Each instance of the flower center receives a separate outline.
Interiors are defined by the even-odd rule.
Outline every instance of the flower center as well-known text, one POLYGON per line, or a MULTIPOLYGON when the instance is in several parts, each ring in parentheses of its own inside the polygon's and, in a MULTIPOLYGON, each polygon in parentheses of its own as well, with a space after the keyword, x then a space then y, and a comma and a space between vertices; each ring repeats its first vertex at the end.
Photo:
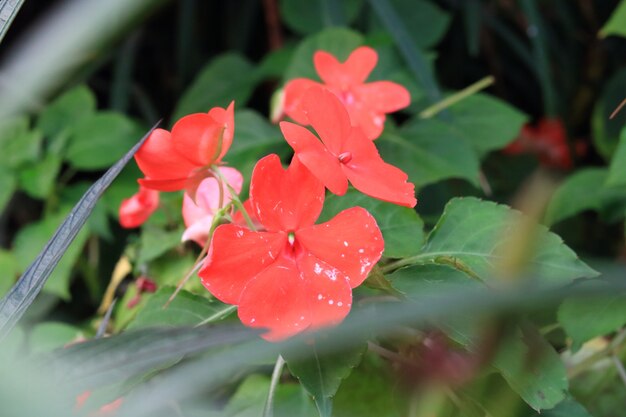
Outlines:
POLYGON ((293 246, 295 242, 295 231, 294 233, 293 231, 288 233, 288 241, 291 246, 293 246))
POLYGON ((340 154, 338 157, 340 163, 346 164, 350 162, 352 158, 352 153, 347 151, 340 154))

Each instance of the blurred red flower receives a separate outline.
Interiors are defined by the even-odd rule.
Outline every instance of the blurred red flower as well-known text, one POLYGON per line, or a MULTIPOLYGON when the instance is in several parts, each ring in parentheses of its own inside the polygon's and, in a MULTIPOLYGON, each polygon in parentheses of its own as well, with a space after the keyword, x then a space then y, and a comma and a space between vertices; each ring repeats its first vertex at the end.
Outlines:
POLYGON ((305 93, 310 88, 316 86, 324 86, 336 95, 342 102, 348 111, 352 124, 360 127, 368 138, 373 140, 379 137, 383 130, 386 114, 405 108, 410 104, 410 94, 403 86, 389 81, 376 81, 369 83, 364 83, 376 65, 378 58, 376 51, 369 47, 360 47, 353 51, 345 62, 341 63, 332 55, 323 51, 319 51, 314 54, 314 64, 323 84, 304 78, 293 79, 285 85, 284 110, 287 115, 297 122, 304 125, 309 124, 306 113, 300 106, 305 93))
POLYGON ((270 330, 262 337, 272 341, 283 339, 303 331, 339 323, 349 312, 352 302, 352 289, 362 283, 381 256, 384 246, 382 235, 373 217, 364 208, 356 207, 345 210, 329 221, 318 225, 314 224, 321 212, 324 200, 324 187, 295 157, 288 169, 284 170, 277 155, 270 155, 258 161, 252 175, 250 191, 253 212, 266 231, 258 232, 236 224, 221 225, 216 229, 208 257, 199 273, 203 284, 216 297, 226 303, 238 305, 238 315, 246 326, 270 330))
POLYGON ((157 191, 148 189, 140 185, 138 192, 131 197, 122 201, 119 210, 119 221, 121 226, 125 228, 136 228, 143 224, 153 213, 158 208, 159 202, 159 192, 157 191))
POLYGON ((135 158, 145 178, 139 180, 140 184, 148 188, 161 191, 174 191, 184 189, 192 190, 192 194, 201 181, 207 176, 211 165, 219 164, 231 145, 234 133, 234 102, 226 109, 215 107, 207 113, 196 113, 184 117, 174 124, 171 133, 163 129, 156 129, 136 154, 135 158))
POLYGON ((373 142, 367 139, 359 128, 351 126, 349 117, 345 108, 335 95, 320 87, 313 87, 306 92, 300 102, 300 109, 319 136, 321 141, 306 128, 289 122, 281 122, 280 127, 287 141, 294 150, 296 156, 333 194, 344 195, 348 188, 348 180, 358 190, 372 197, 404 206, 413 207, 417 204, 413 183, 406 182, 409 176, 395 166, 385 163, 380 156, 373 142))

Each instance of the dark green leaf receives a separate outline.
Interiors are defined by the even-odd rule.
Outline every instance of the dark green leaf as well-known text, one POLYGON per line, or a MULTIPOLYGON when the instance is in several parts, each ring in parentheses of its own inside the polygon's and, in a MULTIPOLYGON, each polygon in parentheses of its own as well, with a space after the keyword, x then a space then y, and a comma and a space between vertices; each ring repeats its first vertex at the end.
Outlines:
POLYGON ((474 185, 478 185, 479 163, 477 153, 473 150, 468 137, 461 131, 437 120, 430 119, 413 122, 396 132, 387 130, 376 142, 385 161, 398 167, 409 175, 409 180, 415 184, 418 189, 426 185, 448 178, 464 178, 474 185))
POLYGON ((526 116, 515 108, 504 102, 488 95, 478 93, 466 98, 449 108, 453 120, 452 124, 463 137, 465 137, 478 154, 482 156, 491 151, 503 148, 517 137, 523 124, 526 120, 526 116))
POLYGON ((144 327, 161 326, 173 326, 196 325, 224 310, 228 306, 218 301, 195 295, 185 290, 181 290, 167 308, 163 308, 174 291, 175 287, 161 287, 154 295, 151 295, 146 305, 137 315, 127 328, 131 329, 144 327))
POLYGON ((552 409, 548 410, 545 410, 540 413, 534 414, 528 417, 593 417, 581 404, 570 398, 568 398, 561 402, 552 409))
MULTIPOLYGON (((311 34, 319 31, 330 25, 324 15, 324 0, 312 0, 303 2, 298 0, 281 0, 279 4, 281 16, 286 24, 293 30, 301 34, 311 34)), ((363 0, 346 0, 336 3, 346 20, 346 24, 352 22, 357 15, 363 4, 363 0)))
POLYGON ((626 204, 626 194, 623 187, 611 187, 606 185, 608 176, 607 168, 585 168, 574 173, 565 180, 556 191, 552 197, 546 211, 545 222, 549 225, 553 224, 586 210, 592 210, 606 212, 618 211, 619 218, 623 216, 623 210, 626 204))
POLYGON ((9 202, 17 186, 17 183, 14 172, 10 170, 0 166, 0 214, 2 213, 9 202))
POLYGON ((78 169, 89 170, 98 170, 108 167, 124 155, 127 149, 131 147, 140 133, 138 125, 123 115, 112 112, 101 112, 87 116, 77 122, 72 130, 67 149, 67 158, 71 165, 78 169))
POLYGON ((251 63, 241 55, 234 53, 226 53, 215 58, 203 68, 190 87, 185 91, 177 106, 172 119, 174 122, 186 115, 199 112, 205 113, 215 106, 225 107, 229 105, 231 101, 235 101, 236 108, 243 108, 260 78, 251 63))
POLYGON ((381 201, 367 196, 355 190, 349 190, 345 196, 340 197, 332 195, 326 199, 323 211, 318 222, 328 221, 343 210, 357 206, 363 207, 373 215, 383 235, 385 244, 384 255, 388 257, 399 258, 418 254, 424 242, 423 222, 413 209, 381 201))
POLYGON ((359 363, 364 352, 364 348, 331 354, 320 355, 317 351, 315 343, 303 345, 300 355, 306 352, 306 360, 300 356, 296 359, 291 359, 290 355, 284 356, 291 373, 299 379, 302 385, 313 397, 321 417, 330 417, 332 410, 332 399, 336 393, 342 381, 349 376, 352 371, 359 363))
POLYGON ((56 348, 60 348, 77 339, 81 334, 80 330, 75 327, 62 322, 45 322, 34 327, 29 336, 29 344, 31 352, 38 353, 50 351, 56 348))
POLYGON ((321 50, 328 52, 335 56, 340 61, 345 61, 352 51, 363 44, 363 37, 359 34, 350 30, 341 28, 330 28, 308 37, 301 42, 294 53, 290 63, 285 73, 285 80, 301 77, 319 80, 319 78, 313 64, 313 56, 316 51, 321 50))
MULTIPOLYGON (((389 0, 390 4, 395 10, 405 26, 414 44, 419 48, 423 49, 428 48, 436 44, 442 37, 445 33, 451 20, 449 15, 431 2, 423 0, 389 0)), ((382 28, 382 23, 376 18, 372 23, 373 29, 377 29, 382 28)))
POLYGON ((30 130, 29 125, 30 123, 27 117, 19 117, 21 118, 7 119, 0 121, 0 165, 6 168, 17 168, 26 163, 37 161, 41 152, 42 134, 36 130, 30 130))
POLYGON ((604 86, 601 96, 596 102, 592 116, 592 134, 593 142, 598 153, 607 160, 610 160, 616 148, 617 148, 622 127, 626 125, 626 111, 619 111, 612 120, 610 116, 620 104, 624 98, 622 91, 626 91, 626 69, 622 69, 614 72, 612 76, 604 86))
POLYGON ((525 225, 534 228, 532 236, 528 242, 530 248, 521 248, 516 240, 515 231, 519 232, 519 224, 523 219, 520 213, 505 206, 473 198, 455 198, 448 203, 439 221, 431 233, 419 259, 424 262, 446 262, 454 266, 458 262, 458 269, 474 274, 483 279, 488 279, 497 271, 498 265, 501 269, 513 251, 520 251, 528 255, 528 271, 524 271, 539 280, 542 285, 564 284, 578 278, 597 276, 596 272, 579 259, 577 255, 557 236, 541 225, 525 225))
POLYGON ((169 250, 174 248, 181 244, 181 239, 183 232, 182 228, 171 231, 167 231, 156 227, 147 226, 142 228, 141 239, 141 248, 138 263, 145 263, 160 256, 169 250))
POLYGON ((17 277, 18 271, 19 273, 17 262, 13 253, 12 252, 0 249, 0 271, 2 271, 0 277, 0 296, 3 296, 14 284, 17 277))
MULTIPOLYGON (((617 292, 611 296, 588 299, 580 298, 571 299, 563 302, 558 311, 558 318, 568 336, 572 339, 572 350, 577 351, 587 341, 599 336, 603 336, 619 329, 626 323, 626 292, 617 292)), ((604 282, 594 280, 580 284, 586 288, 606 288, 610 287, 604 282)))
POLYGON ((56 99, 47 106, 38 117, 37 126, 48 138, 52 138, 71 128, 75 124, 83 118, 93 114, 96 109, 96 99, 94 95, 88 87, 81 85, 68 91, 56 99))
POLYGON ((626 169, 623 168, 626 167, 626 129, 622 129, 620 136, 619 143, 617 148, 611 159, 606 185, 610 187, 613 186, 622 186, 626 185, 626 169))
POLYGON ((532 329, 527 329, 523 332, 512 334, 502 342, 493 361, 493 366, 498 369, 511 388, 515 391, 534 409, 538 412, 545 409, 551 409, 565 398, 567 394, 568 382, 565 366, 556 351, 542 336, 532 329))
POLYGON ((0 300, 0 341, 11 330, 41 290, 60 260, 87 220, 99 198, 113 180, 128 162, 150 134, 152 130, 119 161, 104 174, 87 192, 76 205, 54 233, 44 248, 29 266, 18 282, 5 297, 0 300))

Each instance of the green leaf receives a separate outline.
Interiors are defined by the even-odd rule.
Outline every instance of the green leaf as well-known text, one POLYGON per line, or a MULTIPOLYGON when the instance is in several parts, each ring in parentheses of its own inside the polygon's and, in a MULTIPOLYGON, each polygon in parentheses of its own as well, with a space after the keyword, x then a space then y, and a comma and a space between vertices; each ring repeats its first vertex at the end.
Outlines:
MULTIPOLYGON (((626 324, 626 292, 617 292, 609 296, 587 299, 581 298, 569 299, 563 302, 558 311, 558 319, 567 334, 572 340, 572 350, 576 351, 588 340, 614 332, 626 324)), ((595 289, 606 288, 609 293, 609 287, 605 282, 593 280, 579 284, 585 288, 595 289)))
POLYGON ((612 35, 618 35, 616 36, 626 37, 626 1, 621 1, 614 11, 609 19, 601 29, 599 33, 599 37, 606 37, 612 35))
MULTIPOLYGON (((155 294, 151 295, 145 307, 138 313, 136 317, 129 325, 127 329, 156 326, 173 326, 196 325, 202 322, 209 317, 213 316, 224 310, 228 306, 218 301, 195 295, 185 290, 181 290, 167 308, 163 308, 175 289, 175 287, 167 286, 159 289, 155 294)), ((215 317, 223 318, 220 315, 215 317)))
POLYGON ((571 175, 561 184, 552 197, 546 211, 545 220, 548 225, 553 224, 586 210, 592 210, 604 212, 616 212, 622 218, 626 201, 626 190, 622 187, 614 187, 606 186, 608 175, 606 168, 586 168, 578 171, 571 175))
POLYGON ((424 241, 423 223, 421 219, 413 209, 381 201, 367 196, 351 188, 343 197, 332 195, 326 198, 323 211, 317 223, 326 222, 347 208, 358 206, 363 207, 373 215, 382 233, 385 244, 384 256, 398 258, 410 256, 419 253, 424 241))
POLYGON ((49 138, 55 137, 68 129, 82 119, 94 113, 96 109, 96 99, 94 95, 87 86, 81 85, 68 91, 50 103, 41 113, 38 118, 36 126, 40 130, 49 138))
POLYGON ((156 258, 181 244, 181 239, 183 232, 182 228, 171 231, 167 231, 157 227, 151 227, 147 225, 142 228, 140 244, 141 244, 141 248, 139 258, 137 262, 140 264, 148 262, 156 258))
POLYGON ((577 255, 556 235, 550 232, 546 227, 539 225, 534 226, 531 248, 515 248, 515 237, 512 233, 523 219, 520 213, 505 206, 471 197, 472 198, 455 198, 447 204, 441 217, 429 236, 426 244, 418 257, 423 263, 432 262, 438 263, 447 261, 453 266, 457 263, 461 264, 457 269, 467 268, 462 272, 469 272, 483 279, 491 278, 496 271, 495 267, 503 262, 509 254, 501 251, 505 248, 520 250, 533 249, 528 258, 528 273, 545 285, 564 284, 578 278, 597 276, 596 272, 579 259, 577 255))
MULTIPOLYGON (((227 417, 258 417, 263 415, 264 407, 270 387, 270 379, 262 375, 254 374, 249 376, 241 383, 220 415, 227 417)), ((277 387, 274 398, 273 417, 315 417, 318 415, 314 406, 308 397, 298 384, 294 384, 280 383, 277 387)))
POLYGON ((491 151, 503 148, 517 137, 523 124, 528 119, 525 115, 505 102, 485 94, 478 93, 464 99, 449 108, 452 118, 452 124, 469 142, 478 154, 482 156, 491 151))
POLYGON ((530 417, 593 417, 581 404, 570 398, 568 398, 556 405, 553 409, 543 411, 540 413, 534 414, 530 417))
POLYGON ((340 416, 377 417, 397 417, 403 415, 396 405, 395 390, 396 382, 391 378, 384 363, 371 355, 365 355, 364 359, 345 380, 340 387, 333 402, 333 415, 340 416))
POLYGON ((188 114, 200 112, 205 113, 215 106, 225 107, 229 105, 231 101, 235 101, 236 108, 243 108, 253 91, 259 79, 254 66, 244 57, 235 53, 226 53, 215 58, 204 67, 189 88, 185 91, 176 108, 172 120, 175 121, 188 114))
POLYGON ((30 122, 25 116, 19 118, 7 119, 0 121, 0 165, 7 168, 17 168, 22 166, 23 164, 36 161, 41 153, 41 143, 43 138, 41 134, 38 130, 30 130, 29 126, 30 122))
MULTIPOLYGON (((434 4, 428 1, 422 0, 390 0, 391 5, 399 16, 407 29, 411 39, 417 47, 423 49, 428 48, 436 44, 443 36, 447 30, 451 19, 449 15, 434 4)), ((376 30, 383 30, 383 26, 379 19, 374 16, 371 23, 371 29, 376 30)))
POLYGON ((318 354, 315 344, 311 344, 302 345, 301 356, 294 358, 288 355, 285 359, 291 373, 300 380, 301 384, 313 397, 321 417, 330 417, 332 410, 332 400, 343 380, 349 376, 352 371, 360 362, 365 348, 323 355, 318 354))
POLYGON ((517 331, 503 340, 493 361, 493 366, 498 369, 511 388, 515 391, 534 409, 538 412, 545 409, 551 409, 567 396, 568 382, 565 366, 552 346, 537 332, 531 329, 526 329, 522 332, 517 331))
POLYGON ((4 167, 0 166, 0 214, 3 212, 10 200, 17 186, 17 181, 14 172, 4 167))
POLYGON ((438 120, 431 119, 412 122, 395 133, 388 128, 376 142, 383 159, 387 162, 400 168, 409 175, 409 179, 419 189, 426 185, 450 178, 462 178, 477 186, 480 167, 478 157, 467 138, 455 128, 438 120))
POLYGON ((359 33, 343 28, 330 28, 313 35, 305 38, 299 45, 293 55, 290 63, 285 73, 285 81, 295 78, 301 77, 319 80, 319 78, 313 64, 313 56, 316 51, 322 50, 332 54, 340 61, 345 61, 352 51, 363 44, 363 37, 359 33))
POLYGON ((48 352, 56 348, 60 348, 73 341, 82 334, 79 329, 66 323, 60 322, 45 322, 34 327, 29 336, 29 344, 31 352, 36 353, 48 352))
POLYGON ((89 115, 78 121, 72 130, 67 149, 67 159, 74 168, 86 170, 98 170, 109 167, 125 154, 127 150, 135 144, 137 137, 141 134, 138 125, 123 115, 112 112, 101 112, 89 115))
POLYGON ((14 285, 18 272, 18 267, 17 262, 12 252, 0 249, 0 271, 2 271, 0 277, 0 296, 2 296, 14 285))
POLYGON ((626 185, 626 129, 622 129, 620 136, 619 143, 610 163, 608 176, 606 180, 606 186, 622 186, 626 185))
POLYGON ((626 111, 621 111, 617 113, 613 119, 608 118, 620 104, 624 98, 622 91, 626 90, 626 69, 621 69, 613 74, 609 81, 604 85, 602 94, 596 102, 593 112, 591 121, 593 142, 598 153, 608 161, 612 156, 619 143, 620 135, 622 127, 626 125, 626 111))
MULTIPOLYGON (((280 0, 280 13, 282 18, 289 28, 303 35, 315 33, 331 25, 324 13, 324 0, 311 0, 303 2, 298 0, 280 0)), ((337 3, 340 10, 345 17, 347 25, 355 19, 363 4, 363 0, 345 0, 337 3)))
MULTIPOLYGON (((36 256, 45 246, 49 238, 54 235, 56 229, 64 217, 66 213, 58 213, 58 214, 46 217, 40 221, 28 225, 20 230, 15 238, 13 250, 15 255, 19 270, 25 272, 36 256)), ((44 291, 48 292, 66 300, 70 299, 70 294, 69 290, 72 274, 73 267, 81 254, 85 243, 89 235, 87 230, 83 230, 78 234, 73 242, 66 250, 63 257, 59 262, 55 270, 51 274, 44 287, 44 291)))
POLYGON ((36 163, 32 163, 23 168, 19 172, 19 177, 20 187, 31 196, 38 199, 45 199, 53 190, 62 162, 60 157, 53 153, 48 153, 43 160, 36 163))

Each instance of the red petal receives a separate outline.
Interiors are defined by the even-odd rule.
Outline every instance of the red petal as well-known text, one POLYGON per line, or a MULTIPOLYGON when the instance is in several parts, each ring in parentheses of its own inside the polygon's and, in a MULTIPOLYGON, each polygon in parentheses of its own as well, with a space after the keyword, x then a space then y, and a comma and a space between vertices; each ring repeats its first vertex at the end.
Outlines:
POLYGON ((310 254, 306 254, 299 259, 297 266, 292 258, 284 257, 249 282, 242 294, 238 312, 241 321, 247 326, 267 329, 270 331, 262 336, 267 340, 276 341, 292 336, 312 326, 319 327, 338 323, 349 313, 351 301, 351 290, 346 280, 339 271, 334 270, 310 254), (326 271, 332 271, 328 276, 323 273, 326 271))
POLYGON ((289 122, 283 122, 279 125, 285 138, 294 151, 296 156, 309 170, 312 174, 316 177, 332 192, 338 195, 342 195, 346 193, 348 186, 348 181, 340 166, 341 165, 337 157, 332 155, 317 138, 308 129, 289 122))
POLYGON ((305 94, 301 104, 302 108, 306 114, 310 124, 315 130, 331 153, 338 155, 345 148, 344 144, 352 129, 349 115, 345 107, 335 94, 325 89, 319 88, 310 88, 305 94))
POLYGON ((367 78, 376 65, 378 57, 376 51, 369 47, 359 47, 351 53, 347 60, 342 64, 332 55, 323 51, 319 51, 314 54, 314 61, 315 67, 322 80, 331 87, 337 88, 341 90, 345 90, 353 86, 363 83, 367 78))
POLYGON ((138 179, 139 184, 144 187, 154 190, 169 192, 181 190, 185 188, 188 182, 188 177, 183 177, 185 178, 180 178, 164 180, 154 180, 150 178, 146 178, 138 179))
POLYGON ((159 203, 159 192, 145 188, 140 186, 138 193, 137 193, 130 198, 122 201, 119 211, 119 217, 120 225, 125 228, 133 228, 138 227, 146 221, 158 207, 159 203))
POLYGON ((221 160, 230 148, 234 135, 235 124, 234 121, 234 101, 232 101, 226 109, 216 107, 210 110, 208 114, 220 125, 226 127, 223 134, 221 152, 217 159, 217 163, 221 160))
POLYGON ((410 94, 406 88, 396 83, 388 81, 378 81, 357 86, 355 91, 361 101, 369 108, 374 111, 381 113, 391 113, 409 106, 411 101, 410 94))
POLYGON ((324 197, 324 186, 318 179, 314 177, 306 167, 299 163, 297 158, 293 158, 292 162, 287 170, 283 170, 279 157, 274 154, 265 157, 258 161, 253 171, 250 188, 250 198, 258 218, 268 231, 292 231, 302 227, 312 225, 319 216, 323 207, 324 197))
POLYGON ((136 162, 144 175, 152 180, 165 180, 186 178, 189 174, 196 166, 175 151, 170 133, 162 129, 155 129, 135 155, 136 162))
POLYGON ((413 208, 417 203, 414 184, 407 182, 408 175, 398 168, 383 161, 378 152, 373 142, 366 138, 359 129, 355 129, 350 137, 346 146, 353 154, 352 160, 348 163, 341 166, 349 180, 356 189, 368 195, 378 199, 413 208))
POLYGON ((284 112, 292 119, 300 124, 306 125, 309 124, 306 115, 300 106, 303 97, 307 90, 312 87, 321 87, 321 84, 312 80, 303 78, 299 78, 289 81, 286 85, 284 91, 284 112))
POLYGON ((384 129, 384 124, 386 117, 384 114, 376 112, 367 107, 362 102, 356 102, 354 105, 347 107, 353 125, 360 128, 368 139, 373 140, 377 139, 380 136, 384 129))
POLYGON ((174 149, 192 163, 197 166, 206 166, 218 162, 218 157, 221 153, 218 149, 221 141, 223 150, 225 131, 225 126, 217 122, 209 114, 201 113, 195 113, 182 118, 172 127, 172 138, 174 149))
POLYGON ((361 284, 381 257, 384 247, 384 242, 379 228, 374 218, 364 209, 360 207, 355 207, 343 211, 328 222, 296 231, 296 240, 308 251, 329 265, 339 270, 347 277, 352 288, 361 284))
MULTIPOLYGON (((250 199, 247 199, 243 204, 243 206, 255 227, 256 230, 262 230, 263 226, 260 222, 256 215, 256 213, 250 199)), ((241 211, 238 211, 233 214, 232 219, 233 223, 241 226, 248 227, 248 225, 241 211)))
POLYGON ((233 304, 238 304, 243 290, 249 281, 271 265, 284 248, 287 242, 287 234, 281 233, 253 232, 244 227, 233 225, 221 225, 215 231, 212 241, 209 255, 203 267, 198 273, 204 286, 217 298, 226 303, 233 304))

